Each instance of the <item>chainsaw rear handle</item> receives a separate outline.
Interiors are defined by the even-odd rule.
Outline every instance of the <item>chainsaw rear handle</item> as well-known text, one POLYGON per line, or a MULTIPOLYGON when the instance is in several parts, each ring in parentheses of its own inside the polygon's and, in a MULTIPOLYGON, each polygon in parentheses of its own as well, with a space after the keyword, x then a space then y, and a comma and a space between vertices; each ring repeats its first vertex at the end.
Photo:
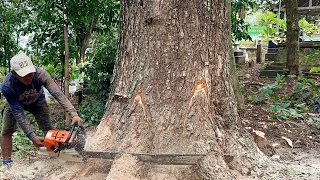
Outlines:
POLYGON ((69 141, 75 129, 75 127, 76 127, 80 128, 76 131, 76 134, 79 133, 79 130, 83 130, 83 127, 82 126, 78 126, 78 124, 76 121, 72 126, 72 127, 68 136, 64 143, 68 144, 69 141))
POLYGON ((69 145, 69 142, 73 134, 73 131, 74 133, 76 127, 78 127, 77 132, 76 130, 76 135, 80 132, 78 131, 82 131, 83 129, 83 127, 82 126, 78 126, 78 123, 77 122, 73 124, 66 139, 63 143, 59 144, 59 146, 55 149, 52 151, 56 153, 59 152, 69 145))

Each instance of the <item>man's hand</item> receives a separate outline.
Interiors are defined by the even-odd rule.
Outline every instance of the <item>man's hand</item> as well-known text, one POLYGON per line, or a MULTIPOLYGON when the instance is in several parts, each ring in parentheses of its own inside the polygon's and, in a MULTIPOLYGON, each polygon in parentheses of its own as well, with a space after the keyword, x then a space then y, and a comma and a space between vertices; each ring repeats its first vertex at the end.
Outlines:
POLYGON ((43 147, 44 145, 43 140, 44 142, 44 139, 38 136, 34 136, 32 139, 32 141, 35 147, 43 147))
POLYGON ((81 118, 78 116, 74 116, 72 119, 72 124, 73 126, 76 122, 78 125, 79 126, 83 126, 83 122, 81 118))

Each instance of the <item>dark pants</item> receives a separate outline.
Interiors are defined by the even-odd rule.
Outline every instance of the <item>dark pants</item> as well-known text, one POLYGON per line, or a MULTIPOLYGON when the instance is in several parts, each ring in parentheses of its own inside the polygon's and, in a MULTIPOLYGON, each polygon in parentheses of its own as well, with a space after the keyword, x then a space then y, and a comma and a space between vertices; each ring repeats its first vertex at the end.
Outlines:
MULTIPOLYGON (((45 131, 47 131, 53 129, 50 118, 49 107, 45 99, 41 101, 28 105, 23 105, 23 109, 33 114, 38 125, 40 130, 45 131)), ((16 132, 17 126, 17 122, 12 113, 10 108, 8 104, 6 103, 4 108, 3 115, 2 135, 3 135, 16 132)))

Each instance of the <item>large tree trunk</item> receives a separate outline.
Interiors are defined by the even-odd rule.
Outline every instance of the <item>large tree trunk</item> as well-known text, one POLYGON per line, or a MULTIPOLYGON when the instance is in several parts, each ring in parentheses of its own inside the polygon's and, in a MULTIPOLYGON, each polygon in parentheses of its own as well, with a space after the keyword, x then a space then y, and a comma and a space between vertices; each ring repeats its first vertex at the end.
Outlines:
POLYGON ((301 74, 301 70, 299 60, 299 29, 300 31, 298 24, 298 1, 296 0, 285 0, 286 11, 287 17, 287 31, 286 35, 287 39, 286 45, 287 49, 287 67, 289 70, 289 74, 294 75, 299 75, 301 74))
MULTIPOLYGON (((251 159, 257 151, 252 138, 242 127, 238 114, 230 76, 229 45, 230 32, 229 21, 229 1, 225 0, 202 1, 196 0, 138 1, 129 0, 121 1, 119 50, 118 59, 116 63, 112 91, 106 107, 105 119, 101 122, 94 137, 96 143, 91 145, 91 149, 102 150, 109 149, 123 151, 150 153, 209 153, 194 169, 199 177, 191 173, 190 167, 183 166, 175 172, 187 179, 222 179, 235 177, 232 172, 236 171, 243 175, 250 174, 254 167, 251 159), (225 159, 224 154, 229 154, 232 158, 225 159)), ((134 177, 151 179, 153 169, 149 167, 142 170, 138 163, 132 163, 130 167, 134 166, 135 173, 130 173, 134 177)), ((122 172, 125 167, 121 167, 122 172)))

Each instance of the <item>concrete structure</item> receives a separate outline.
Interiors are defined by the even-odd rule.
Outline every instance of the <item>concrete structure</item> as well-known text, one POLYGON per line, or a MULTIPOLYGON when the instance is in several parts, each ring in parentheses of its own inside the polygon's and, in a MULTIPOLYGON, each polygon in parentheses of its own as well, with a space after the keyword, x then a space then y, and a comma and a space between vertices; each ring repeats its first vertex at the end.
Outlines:
MULTIPOLYGON (((298 12, 299 14, 308 15, 320 15, 320 0, 298 0, 298 12)), ((285 11, 285 7, 283 1, 284 0, 282 0, 281 5, 280 11, 285 11)), ((279 12, 279 6, 277 6, 274 8, 274 12, 279 12)))

